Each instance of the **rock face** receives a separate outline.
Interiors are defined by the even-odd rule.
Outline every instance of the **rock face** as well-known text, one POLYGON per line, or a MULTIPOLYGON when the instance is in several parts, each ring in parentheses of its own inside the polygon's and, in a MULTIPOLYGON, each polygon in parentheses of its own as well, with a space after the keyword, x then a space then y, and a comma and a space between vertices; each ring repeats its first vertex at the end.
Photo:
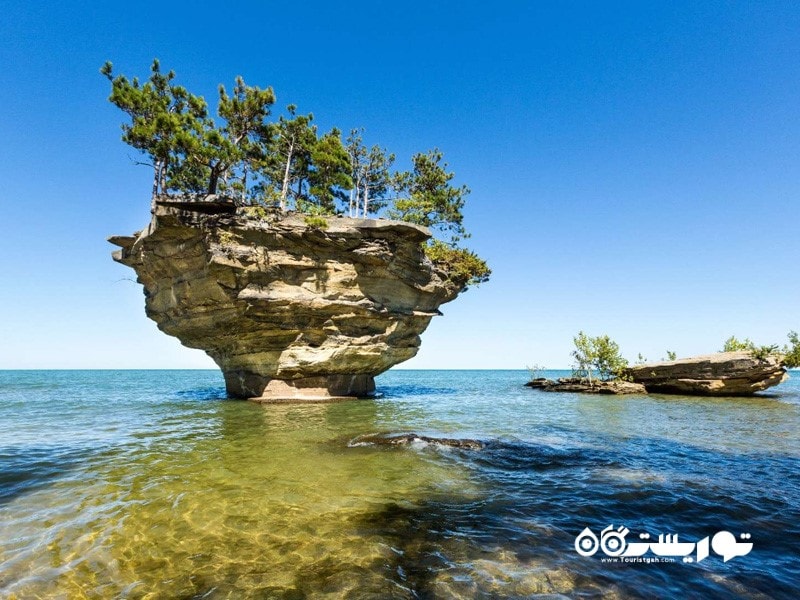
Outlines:
POLYGON ((133 268, 144 287, 147 314, 163 332, 176 337, 187 347, 203 349, 222 368, 229 396, 273 401, 290 399, 315 400, 367 395, 374 391, 374 376, 417 354, 421 335, 442 304, 455 298, 464 287, 453 284, 423 256, 420 244, 431 236, 428 229, 398 221, 330 218, 326 229, 308 226, 302 216, 240 210, 224 204, 159 202, 149 227, 133 236, 115 236, 108 240, 122 248, 113 254, 115 260, 133 268))
POLYGON ((643 385, 617 379, 608 381, 593 379, 590 383, 587 379, 571 378, 563 378, 556 380, 552 380, 544 378, 537 378, 525 384, 525 386, 552 392, 571 392, 613 395, 634 394, 646 394, 646 390, 643 385))
POLYGON ((629 368, 627 373, 632 380, 645 386, 648 392, 696 395, 716 395, 720 396, 741 395, 749 395, 779 384, 788 378, 786 371, 781 365, 780 357, 772 356, 763 359, 755 358, 750 351, 720 353, 684 359, 642 365, 629 368))

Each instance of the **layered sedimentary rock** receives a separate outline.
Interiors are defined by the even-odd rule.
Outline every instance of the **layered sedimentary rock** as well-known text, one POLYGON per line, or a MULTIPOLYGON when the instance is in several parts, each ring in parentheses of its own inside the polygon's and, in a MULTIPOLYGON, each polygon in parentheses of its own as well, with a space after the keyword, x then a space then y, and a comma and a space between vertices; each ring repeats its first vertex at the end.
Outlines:
POLYGON ((374 390, 374 376, 417 354, 421 335, 442 304, 453 299, 464 287, 453 283, 424 257, 420 244, 430 237, 428 229, 399 221, 331 218, 323 228, 308 225, 302 215, 287 215, 235 208, 224 204, 159 202, 148 228, 131 236, 115 236, 108 240, 122 248, 113 254, 115 260, 133 268, 144 287, 147 314, 163 332, 178 338, 185 346, 205 350, 222 369, 229 396, 269 400, 320 399, 369 394, 374 390))
POLYGON ((589 380, 584 378, 562 378, 555 380, 543 378, 538 378, 527 382, 525 386, 552 392, 568 392, 612 395, 645 394, 646 390, 644 386, 640 384, 617 379, 607 381, 596 379, 589 380))
POLYGON ((647 364, 630 368, 627 372, 630 379, 645 386, 648 392, 696 395, 749 395, 779 384, 788 378, 786 370, 781 364, 780 356, 771 355, 765 358, 758 358, 748 351, 719 353, 678 360, 647 364))

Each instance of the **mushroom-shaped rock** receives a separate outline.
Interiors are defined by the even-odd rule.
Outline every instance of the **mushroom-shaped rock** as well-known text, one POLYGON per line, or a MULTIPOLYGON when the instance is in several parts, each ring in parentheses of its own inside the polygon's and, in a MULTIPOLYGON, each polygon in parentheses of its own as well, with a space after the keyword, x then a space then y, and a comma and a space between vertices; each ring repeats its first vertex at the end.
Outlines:
POLYGON ((114 236, 108 240, 122 248, 114 253, 114 259, 134 269, 144 288, 146 313, 162 331, 179 339, 186 346, 204 350, 221 367, 229 396, 265 400, 321 400, 367 395, 374 391, 373 377, 418 353, 420 337, 441 305, 455 298, 464 286, 455 283, 426 259, 421 246, 431 235, 426 228, 398 221, 343 218, 328 218, 326 228, 307 224, 302 215, 190 203, 158 202, 149 227, 133 236, 114 236))

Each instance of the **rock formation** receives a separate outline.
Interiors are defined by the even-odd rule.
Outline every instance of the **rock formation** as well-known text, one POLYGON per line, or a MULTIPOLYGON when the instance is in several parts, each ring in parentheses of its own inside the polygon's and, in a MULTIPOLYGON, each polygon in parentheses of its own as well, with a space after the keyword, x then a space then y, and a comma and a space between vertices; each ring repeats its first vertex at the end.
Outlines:
POLYGON ((756 358, 751 351, 738 351, 713 354, 684 359, 642 365, 629 368, 627 373, 631 380, 644 385, 648 392, 696 395, 714 395, 718 396, 749 395, 779 384, 788 378, 786 370, 781 364, 781 357, 773 355, 763 358, 756 358))
POLYGON ((146 313, 162 331, 179 339, 185 346, 203 349, 222 369, 229 396, 274 401, 295 399, 316 400, 365 395, 374 391, 374 376, 417 354, 421 335, 442 304, 455 298, 464 286, 453 283, 424 257, 420 244, 431 236, 426 228, 402 222, 331 217, 324 228, 308 225, 302 215, 269 213, 261 209, 236 209, 230 204, 207 202, 159 202, 148 228, 131 236, 115 236, 108 240, 122 248, 113 254, 115 260, 133 268, 144 287, 146 313))
POLYGON ((561 378, 557 380, 552 380, 544 378, 538 378, 527 382, 526 386, 550 392, 573 392, 612 395, 635 394, 647 394, 644 386, 640 384, 617 379, 606 381, 593 378, 591 382, 587 379, 573 378, 561 378))
POLYGON ((409 432, 410 433, 376 433, 361 435, 349 441, 348 447, 371 446, 397 446, 430 445, 439 447, 454 448, 470 450, 481 450, 487 445, 480 440, 456 438, 432 437, 409 432))

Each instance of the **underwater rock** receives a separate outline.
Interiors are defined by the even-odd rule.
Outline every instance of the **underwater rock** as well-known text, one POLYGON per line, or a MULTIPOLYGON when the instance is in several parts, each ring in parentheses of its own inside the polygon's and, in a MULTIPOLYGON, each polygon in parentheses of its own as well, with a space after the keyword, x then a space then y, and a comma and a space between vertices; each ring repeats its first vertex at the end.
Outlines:
POLYGON ((433 445, 443 447, 448 447, 471 450, 480 450, 485 447, 485 443, 478 440, 470 439, 443 438, 420 435, 412 432, 404 433, 375 433, 358 436, 349 442, 348 446, 352 447, 377 445, 378 446, 405 446, 418 444, 423 445, 433 445))

